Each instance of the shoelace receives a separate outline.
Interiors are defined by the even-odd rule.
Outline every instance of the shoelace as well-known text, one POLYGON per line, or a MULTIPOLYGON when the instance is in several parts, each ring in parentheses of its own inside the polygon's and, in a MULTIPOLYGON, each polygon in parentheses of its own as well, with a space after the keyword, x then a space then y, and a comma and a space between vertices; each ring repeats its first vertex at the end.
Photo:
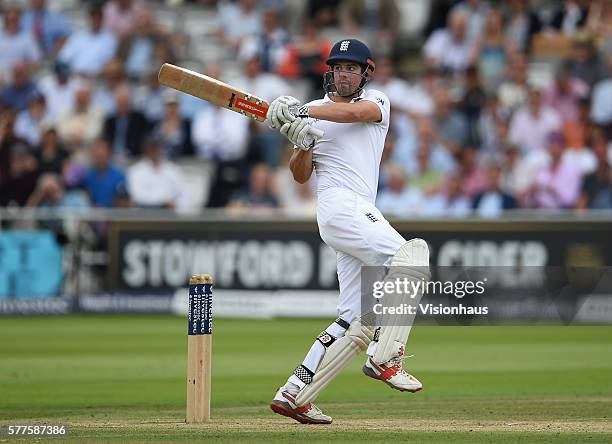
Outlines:
POLYGON ((391 366, 394 370, 406 373, 404 369, 403 368, 403 362, 405 359, 414 357, 414 355, 402 355, 391 359, 390 361, 393 363, 391 366))

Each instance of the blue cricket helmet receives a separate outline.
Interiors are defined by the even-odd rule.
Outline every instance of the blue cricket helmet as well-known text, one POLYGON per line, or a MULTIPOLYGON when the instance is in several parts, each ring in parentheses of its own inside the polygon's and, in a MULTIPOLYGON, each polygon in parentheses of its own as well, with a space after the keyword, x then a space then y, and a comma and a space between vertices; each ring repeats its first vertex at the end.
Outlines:
MULTIPOLYGON (((371 78, 375 70, 375 64, 373 60, 371 52, 367 45, 359 40, 355 39, 344 39, 336 43, 332 48, 329 56, 326 62, 331 68, 337 62, 354 62, 358 64, 362 67, 361 82, 357 90, 352 92, 349 96, 360 91, 371 78)), ((334 83, 332 71, 328 71, 324 76, 324 88, 326 93, 337 92, 334 83)))
POLYGON ((364 68, 364 72, 370 75, 375 71, 375 65, 371 52, 367 45, 359 40, 355 39, 346 39, 338 42, 333 46, 330 52, 330 55, 326 61, 329 66, 332 66, 335 62, 344 61, 351 61, 359 64, 364 68))

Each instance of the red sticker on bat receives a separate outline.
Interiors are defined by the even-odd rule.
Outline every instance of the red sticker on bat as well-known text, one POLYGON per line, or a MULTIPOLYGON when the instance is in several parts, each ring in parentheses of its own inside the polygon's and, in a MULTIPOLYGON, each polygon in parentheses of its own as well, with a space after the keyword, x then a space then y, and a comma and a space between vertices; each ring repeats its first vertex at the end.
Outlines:
POLYGON ((264 119, 266 118, 267 112, 268 107, 256 104, 256 103, 246 100, 242 98, 236 97, 233 104, 234 107, 242 110, 248 113, 253 114, 264 119))

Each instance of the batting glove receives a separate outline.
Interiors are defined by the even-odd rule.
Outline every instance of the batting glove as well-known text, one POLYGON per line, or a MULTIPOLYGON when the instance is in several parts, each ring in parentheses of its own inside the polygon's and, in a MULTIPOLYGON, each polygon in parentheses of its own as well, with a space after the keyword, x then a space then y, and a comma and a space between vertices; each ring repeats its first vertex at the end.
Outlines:
POLYGON ((301 104, 299 100, 290 96, 280 96, 271 103, 267 113, 266 119, 270 128, 275 129, 281 128, 284 124, 293 122, 296 118, 296 115, 290 111, 290 107, 297 107, 301 104))
POLYGON ((280 133, 284 134, 294 145, 301 149, 307 150, 313 147, 315 140, 312 135, 312 128, 308 122, 308 119, 304 118, 295 118, 294 122, 283 124, 280 130, 280 133))

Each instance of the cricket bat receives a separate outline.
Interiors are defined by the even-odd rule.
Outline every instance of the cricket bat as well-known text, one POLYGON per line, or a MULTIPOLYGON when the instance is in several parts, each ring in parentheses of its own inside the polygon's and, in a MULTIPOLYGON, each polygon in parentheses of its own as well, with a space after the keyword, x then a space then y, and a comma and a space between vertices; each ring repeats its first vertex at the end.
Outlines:
MULTIPOLYGON (((265 121, 269 105, 267 101, 213 78, 169 63, 164 63, 159 72, 158 79, 161 84, 207 101, 215 105, 240 113, 257 121, 261 122, 265 121)), ((323 131, 313 128, 311 133, 305 138, 305 144, 310 147, 314 140, 324 135, 323 131)))

